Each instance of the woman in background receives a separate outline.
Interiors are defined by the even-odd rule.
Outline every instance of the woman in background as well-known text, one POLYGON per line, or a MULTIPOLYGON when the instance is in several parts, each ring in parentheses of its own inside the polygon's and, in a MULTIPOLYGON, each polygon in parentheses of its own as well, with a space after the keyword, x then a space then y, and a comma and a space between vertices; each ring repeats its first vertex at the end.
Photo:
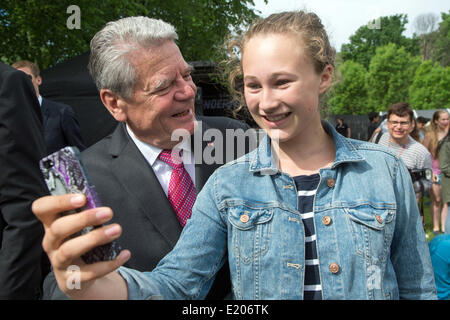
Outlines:
MULTIPOLYGON (((440 168, 442 172, 442 200, 447 206, 449 209, 450 195, 450 135, 448 134, 442 141, 439 147, 439 162, 440 168)), ((450 234, 450 219, 448 213, 448 208, 445 217, 441 215, 442 232, 450 234)))
POLYGON ((432 156, 433 185, 430 194, 431 202, 430 211, 433 222, 433 234, 438 235, 440 231, 444 232, 445 228, 445 219, 447 215, 447 202, 442 202, 441 187, 441 170, 439 162, 439 150, 438 146, 439 144, 447 134, 449 126, 449 114, 443 110, 439 110, 434 113, 430 123, 430 127, 422 144, 428 149, 432 156))

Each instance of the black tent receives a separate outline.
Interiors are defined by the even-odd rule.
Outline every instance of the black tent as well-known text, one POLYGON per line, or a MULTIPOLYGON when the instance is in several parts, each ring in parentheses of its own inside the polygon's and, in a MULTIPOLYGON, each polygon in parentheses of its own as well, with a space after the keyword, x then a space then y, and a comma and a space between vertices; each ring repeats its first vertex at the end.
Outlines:
POLYGON ((113 131, 117 123, 104 106, 99 97, 99 93, 92 78, 87 69, 89 52, 87 52, 61 63, 41 72, 43 82, 40 88, 40 93, 43 97, 70 105, 75 111, 86 146, 91 145, 113 131))

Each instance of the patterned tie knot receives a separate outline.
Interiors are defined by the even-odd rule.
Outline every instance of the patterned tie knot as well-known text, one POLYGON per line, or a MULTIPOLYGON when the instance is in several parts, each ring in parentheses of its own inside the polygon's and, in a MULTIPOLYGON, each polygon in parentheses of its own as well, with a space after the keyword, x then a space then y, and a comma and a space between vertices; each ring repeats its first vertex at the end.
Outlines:
POLYGON ((174 170, 175 169, 179 170, 184 168, 181 158, 182 151, 178 152, 171 150, 164 150, 159 154, 159 159, 171 166, 174 170))

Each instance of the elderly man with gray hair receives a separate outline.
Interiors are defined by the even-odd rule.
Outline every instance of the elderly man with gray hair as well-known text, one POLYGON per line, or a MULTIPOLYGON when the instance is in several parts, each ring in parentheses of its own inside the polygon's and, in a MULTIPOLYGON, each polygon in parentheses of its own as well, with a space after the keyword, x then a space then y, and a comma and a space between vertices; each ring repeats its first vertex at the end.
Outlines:
MULTIPOLYGON (((82 160, 103 204, 113 210, 114 216, 106 228, 112 232, 122 232, 121 238, 117 240, 122 248, 130 250, 132 254, 125 266, 144 271, 152 270, 157 264, 175 245, 190 214, 195 197, 213 171, 223 163, 206 164, 194 155, 213 145, 212 141, 201 141, 200 149, 190 144, 172 140, 172 134, 179 129, 192 134, 213 128, 225 134, 225 129, 249 129, 247 125, 236 120, 222 117, 196 117, 194 107, 195 98, 197 89, 192 79, 193 68, 185 61, 176 43, 177 34, 173 26, 160 20, 143 17, 130 17, 109 23, 93 37, 88 68, 99 90, 102 103, 119 123, 114 132, 83 152, 82 160), (182 161, 181 166, 172 164, 170 154, 176 146, 182 161)), ((46 280, 44 291, 46 299, 61 299, 66 297, 57 287, 54 274, 65 272, 69 266, 59 259, 49 256, 54 270, 46 280)), ((33 205, 34 212, 45 212, 49 206, 59 208, 59 212, 65 211, 67 203, 74 199, 73 195, 45 197, 33 205)), ((230 290, 228 269, 224 267, 216 278, 208 297, 215 299, 223 299, 230 290)), ((103 212, 106 222, 112 214, 110 209, 103 212)), ((250 150, 246 149, 234 153, 235 158, 250 150)), ((62 244, 59 249, 62 253, 70 241, 62 244)), ((51 249, 44 240, 43 246, 47 253, 51 249)), ((52 221, 45 221, 44 225, 48 231, 52 221)), ((236 141, 237 135, 230 138, 236 141)))

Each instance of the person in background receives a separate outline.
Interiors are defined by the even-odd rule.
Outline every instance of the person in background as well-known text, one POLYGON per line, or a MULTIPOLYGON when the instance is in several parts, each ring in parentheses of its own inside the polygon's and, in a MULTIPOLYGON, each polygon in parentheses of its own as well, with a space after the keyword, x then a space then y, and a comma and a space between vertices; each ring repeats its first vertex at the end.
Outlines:
POLYGON ((430 122, 430 127, 423 141, 423 145, 428 149, 431 154, 432 158, 433 184, 430 193, 431 202, 430 211, 433 223, 433 234, 437 235, 438 234, 445 229, 445 221, 447 214, 447 202, 442 202, 441 187, 442 176, 439 161, 439 144, 446 136, 449 130, 449 114, 443 110, 439 110, 434 113, 430 122))
POLYGON ((335 127, 336 131, 345 137, 350 138, 351 136, 351 130, 349 126, 345 123, 343 122, 343 118, 337 118, 337 122, 338 122, 335 127))
POLYGON ((430 120, 422 116, 419 116, 416 120, 417 129, 419 133, 420 137, 420 142, 422 143, 425 137, 426 131, 427 131, 425 126, 429 121, 430 120))
POLYGON ((368 116, 370 123, 368 129, 368 136, 367 134, 368 142, 372 136, 374 132, 377 128, 378 126, 379 116, 377 112, 370 112, 368 116))
POLYGON ((420 143, 421 143, 420 135, 419 131, 417 127, 417 122, 415 118, 412 119, 412 124, 411 129, 409 135, 416 141, 420 143))
POLYGON ((0 300, 13 299, 27 300, 40 298, 42 294, 42 282, 50 267, 48 259, 42 249, 42 241, 44 233, 42 225, 31 211, 31 204, 37 198, 49 194, 38 165, 39 160, 45 155, 45 144, 43 134, 42 120, 39 107, 31 81, 24 73, 0 62, 0 300))
POLYGON ((439 165, 442 175, 441 188, 442 202, 447 204, 447 213, 444 221, 441 215, 441 220, 442 232, 446 233, 450 233, 450 215, 448 212, 450 209, 450 130, 438 146, 439 156, 439 165))
POLYGON ((44 135, 46 144, 47 154, 50 154, 66 146, 75 146, 81 151, 85 149, 85 147, 77 118, 72 108, 68 105, 50 100, 42 97, 39 92, 39 87, 42 83, 42 79, 39 68, 35 63, 26 60, 22 60, 14 63, 12 67, 24 72, 30 77, 41 108, 44 128, 44 135))
POLYGON ((218 269, 226 263, 230 271, 234 299, 437 299, 429 251, 421 223, 410 176, 403 162, 386 148, 365 142, 346 138, 336 132, 332 125, 320 119, 319 98, 331 87, 335 55, 320 19, 313 13, 297 11, 273 14, 257 21, 229 48, 231 63, 230 89, 243 79, 243 92, 238 91, 236 96, 243 97, 254 120, 267 133, 254 151, 217 169, 198 195, 192 213, 175 247, 152 272, 143 273, 123 267, 117 268, 130 258, 131 252, 124 250, 115 260, 89 265, 81 264, 79 257, 90 248, 117 239, 122 232, 118 225, 99 228, 84 236, 64 240, 81 228, 109 220, 113 212, 106 208, 84 211, 76 215, 59 217, 59 212, 81 206, 86 200, 78 195, 44 197, 34 202, 33 210, 47 228, 43 245, 50 256, 60 288, 73 298, 116 299, 203 299, 207 293, 218 269), (82 288, 75 290, 68 289, 66 268, 75 263, 80 266, 82 288), (96 212, 103 212, 101 219, 96 212))
POLYGON ((433 238, 429 243, 430 253, 432 263, 434 272, 437 291, 437 295, 439 300, 450 300, 450 234, 446 233, 448 234, 439 235, 433 238))
MULTIPOLYGON (((418 203, 419 203, 424 191, 419 182, 420 178, 416 180, 413 171, 431 169, 432 165, 430 152, 420 143, 415 140, 409 135, 414 128, 414 116, 412 108, 406 103, 399 103, 393 104, 388 108, 387 119, 388 133, 377 133, 373 138, 381 145, 387 147, 400 158, 401 158, 410 172, 414 183, 414 187, 418 203)), ((428 182, 425 187, 425 190, 429 188, 428 182)))

